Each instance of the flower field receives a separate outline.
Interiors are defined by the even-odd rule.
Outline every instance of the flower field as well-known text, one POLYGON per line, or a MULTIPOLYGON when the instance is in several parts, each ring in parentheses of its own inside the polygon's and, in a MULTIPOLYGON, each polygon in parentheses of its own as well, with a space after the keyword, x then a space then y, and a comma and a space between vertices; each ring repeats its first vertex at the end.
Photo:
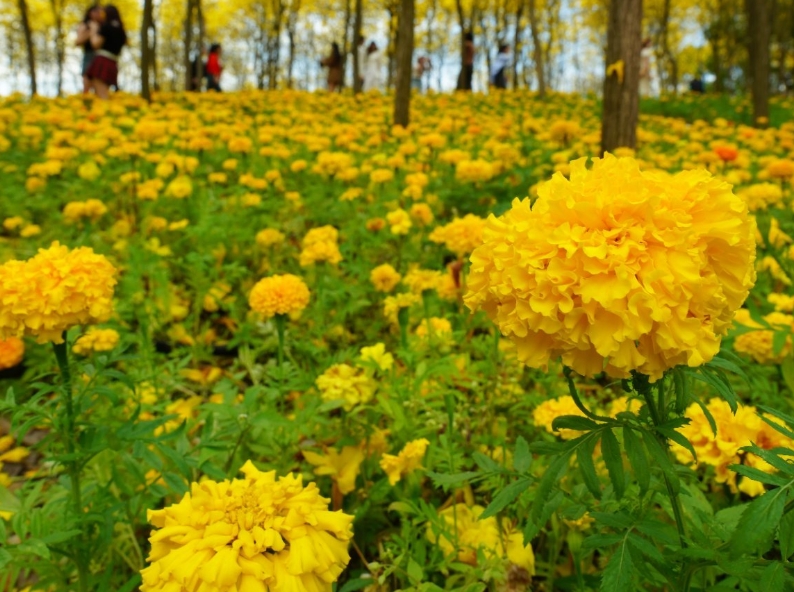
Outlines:
MULTIPOLYGON (((788 559, 794 554, 794 409, 794 293, 794 122, 758 129, 716 116, 708 120, 641 116, 638 148, 597 159, 601 111, 596 101, 564 94, 541 102, 528 93, 415 97, 410 128, 391 127, 391 98, 283 92, 160 96, 152 104, 118 94, 113 101, 0 98, 0 591, 132 590, 174 592, 634 590, 787 590, 794 580, 788 559)), ((789 120, 794 103, 778 100, 773 110, 789 120)))

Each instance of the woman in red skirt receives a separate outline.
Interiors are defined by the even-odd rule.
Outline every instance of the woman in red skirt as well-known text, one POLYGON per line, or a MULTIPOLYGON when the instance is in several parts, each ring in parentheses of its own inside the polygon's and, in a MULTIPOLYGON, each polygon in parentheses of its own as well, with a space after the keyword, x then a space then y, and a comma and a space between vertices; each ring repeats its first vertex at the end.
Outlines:
POLYGON ((118 9, 112 5, 104 6, 104 17, 101 23, 91 22, 91 33, 90 42, 97 52, 86 74, 90 81, 98 98, 108 99, 110 87, 118 88, 118 58, 122 49, 127 42, 127 38, 118 9))

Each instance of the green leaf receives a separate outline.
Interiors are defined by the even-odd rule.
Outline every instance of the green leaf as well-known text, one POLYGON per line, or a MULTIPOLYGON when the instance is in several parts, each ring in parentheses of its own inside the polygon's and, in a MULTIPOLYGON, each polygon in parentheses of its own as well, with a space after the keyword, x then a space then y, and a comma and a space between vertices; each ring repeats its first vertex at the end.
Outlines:
POLYGON ((497 473, 502 472, 502 467, 498 463, 488 456, 481 452, 477 451, 472 454, 472 458, 479 468, 484 471, 490 473, 497 473))
POLYGON ((141 582, 141 578, 140 574, 135 574, 120 588, 115 592, 131 592, 139 586, 141 582))
POLYGON ((631 516, 624 512, 606 513, 608 512, 597 512, 593 511, 589 515, 600 523, 606 526, 620 531, 624 531, 630 528, 633 523, 631 516))
POLYGON ((778 539, 782 557, 785 561, 794 554, 794 512, 789 512, 784 514, 780 522, 778 532, 778 539))
POLYGON ((0 547, 0 570, 10 563, 13 559, 12 555, 6 550, 0 547))
POLYGON ((627 543, 628 537, 624 537, 622 543, 619 545, 610 559, 603 573, 600 590, 604 592, 633 592, 635 589, 632 584, 632 576, 633 566, 631 557, 627 543))
POLYGON ((529 470, 531 466, 533 458, 527 442, 522 436, 518 436, 514 453, 513 462, 514 470, 519 473, 523 473, 529 470))
MULTIPOLYGON (((706 364, 707 367, 713 367, 735 374, 741 378, 747 383, 749 383, 749 379, 739 364, 734 361, 726 359, 724 356, 726 352, 720 352, 720 354, 714 357, 711 361, 706 364)), ((738 357, 737 361, 741 361, 738 357)))
POLYGON ((661 445, 657 438, 649 432, 643 430, 641 433, 647 450, 653 462, 658 465, 669 482, 674 493, 679 493, 680 489, 680 481, 673 465, 666 450, 661 445))
POLYGON ((690 396, 689 390, 689 385, 686 374, 680 367, 675 367, 672 372, 674 387, 676 398, 675 409, 677 414, 683 414, 688 404, 690 396))
POLYGON ((657 547, 647 540, 634 533, 630 533, 628 536, 628 542, 636 549, 651 560, 661 564, 665 563, 664 557, 657 547))
POLYGON ((790 392, 794 392, 794 358, 789 356, 784 359, 780 365, 781 373, 786 384, 790 392))
POLYGON ((597 475, 594 464, 593 457, 595 446, 600 439, 598 435, 594 434, 589 439, 576 449, 577 462, 584 481, 587 488, 596 499, 601 499, 601 483, 597 475))
POLYGON ((645 495, 650 485, 650 465, 643 444, 628 425, 623 427, 623 437, 625 450, 639 487, 641 497, 645 495))
POLYGON ((773 340, 772 344, 773 348, 773 354, 776 356, 780 354, 783 350, 788 340, 791 335, 791 329, 781 330, 779 329, 774 331, 773 336, 773 340))
POLYGON ((679 545, 679 539, 676 529, 670 524, 654 520, 648 519, 639 522, 635 525, 637 530, 652 539, 663 543, 667 545, 679 545))
POLYGON ((31 538, 26 540, 18 545, 17 548, 20 552, 33 554, 46 559, 50 559, 50 550, 43 540, 31 538))
POLYGON ((688 439, 675 429, 666 428, 662 426, 657 426, 656 429, 666 437, 688 450, 697 463, 697 455, 694 448, 688 439))
POLYGON ((188 487, 185 481, 178 475, 174 473, 169 472, 165 472, 162 476, 163 479, 173 493, 180 495, 182 495, 188 491, 188 487))
POLYGON ((720 369, 713 369, 706 367, 700 367, 699 372, 692 374, 694 378, 703 382, 711 386, 718 394, 724 398, 729 405, 733 413, 736 413, 738 406, 738 398, 732 387, 720 369))
POLYGON ((603 456, 609 476, 618 499, 622 498, 625 491, 626 481, 623 466, 623 459, 618 441, 611 429, 607 428, 602 433, 601 443, 603 456))
POLYGON ((474 471, 471 471, 454 474, 441 474, 430 471, 426 471, 425 474, 430 477, 436 487, 442 487, 446 489, 459 486, 467 481, 478 479, 483 477, 482 473, 474 471))
POLYGON ((533 481, 531 478, 522 478, 510 484, 497 494, 479 518, 480 520, 488 518, 495 515, 520 496, 523 492, 527 490, 533 481))
POLYGON ((372 585, 374 580, 371 578, 360 578, 347 581, 342 587, 338 589, 338 592, 354 592, 362 589, 372 585))
POLYGON ((531 513, 532 521, 538 526, 542 526, 539 522, 552 489, 559 481, 568 468, 570 453, 564 453, 554 458, 550 465, 544 474, 536 490, 531 513))
POLYGON ((422 582, 424 575, 422 568, 412 557, 408 563, 407 572, 412 581, 412 583, 417 584, 422 582))
POLYGON ((779 561, 775 561, 766 567, 763 571, 760 583, 760 589, 766 592, 785 592, 786 574, 783 564, 779 561))
POLYGON ((731 556, 736 557, 746 554, 759 553, 764 553, 771 547, 774 531, 782 516, 786 499, 786 489, 781 488, 767 492, 748 504, 730 541, 731 556))
POLYGON ((555 418, 552 423, 552 430, 556 432, 560 430, 566 429, 578 431, 591 431, 600 427, 597 423, 585 417, 574 415, 563 415, 555 418))

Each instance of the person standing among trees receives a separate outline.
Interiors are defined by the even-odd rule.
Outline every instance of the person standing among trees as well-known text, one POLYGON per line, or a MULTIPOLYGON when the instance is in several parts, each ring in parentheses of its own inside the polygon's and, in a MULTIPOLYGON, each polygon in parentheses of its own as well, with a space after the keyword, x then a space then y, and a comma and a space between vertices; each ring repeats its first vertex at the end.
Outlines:
POLYGON ((507 84, 506 71, 511 62, 510 51, 510 46, 503 43, 499 45, 498 52, 492 64, 490 75, 490 82, 493 87, 500 89, 507 89, 507 84))
POLYGON ((90 22, 100 22, 102 18, 102 11, 99 5, 92 5, 86 12, 83 20, 78 24, 76 35, 75 46, 83 48, 83 56, 81 72, 83 81, 83 93, 86 94, 90 92, 91 88, 91 82, 87 75, 89 69, 95 56, 95 51, 90 41, 91 33, 90 22))
POLYGON ((113 5, 104 6, 104 15, 101 23, 91 20, 89 26, 91 31, 90 42, 96 53, 94 58, 86 73, 97 96, 102 99, 108 99, 110 87, 114 87, 118 91, 118 59, 122 49, 127 44, 127 36, 118 9, 113 5))
POLYGON ((651 40, 647 38, 643 40, 640 56, 639 92, 640 96, 647 97, 652 94, 651 77, 651 40))
POLYGON ((206 48, 202 45, 199 55, 195 57, 191 63, 191 86, 188 90, 196 92, 200 92, 202 89, 203 81, 206 77, 205 66, 206 48))
POLYGON ((321 66, 328 68, 327 83, 328 91, 333 93, 339 89, 341 89, 343 77, 343 61, 341 52, 337 42, 333 42, 331 54, 320 62, 321 66))
POLYGON ((475 53, 474 37, 472 31, 465 31, 463 39, 462 66, 457 85, 457 90, 472 91, 473 68, 475 53))
POLYGON ((363 88, 364 84, 364 75, 368 53, 368 49, 363 36, 359 36, 357 44, 358 68, 358 72, 360 88, 363 88))
POLYGON ((207 80, 207 91, 213 90, 211 91, 221 92, 220 79, 222 73, 223 67, 221 62, 222 48, 220 44, 214 42, 210 47, 205 69, 205 73, 207 80))
POLYGON ((383 73, 384 67, 382 54, 374 41, 368 45, 367 53, 366 66, 364 72, 363 91, 378 90, 383 91, 384 84, 383 81, 383 73))

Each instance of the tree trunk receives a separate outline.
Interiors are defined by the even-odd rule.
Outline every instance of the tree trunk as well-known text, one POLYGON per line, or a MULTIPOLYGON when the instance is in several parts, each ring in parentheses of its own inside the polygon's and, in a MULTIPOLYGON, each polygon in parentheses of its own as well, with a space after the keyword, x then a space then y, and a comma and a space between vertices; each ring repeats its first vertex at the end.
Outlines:
MULTIPOLYGON (((386 90, 388 91, 392 86, 394 82, 395 72, 395 65, 396 39, 399 33, 399 24, 395 29, 395 17, 400 9, 400 4, 395 5, 390 5, 387 9, 389 17, 387 49, 386 53, 387 57, 387 75, 386 90)), ((399 3, 403 0, 397 0, 399 3)))
POLYGON ((354 23, 353 27, 354 31, 353 37, 354 41, 353 56, 353 91, 355 95, 362 91, 362 75, 363 65, 359 60, 359 47, 365 42, 362 38, 362 31, 363 9, 362 0, 355 0, 354 19, 354 23))
POLYGON ((61 96, 62 92, 65 55, 65 45, 63 27, 63 6, 60 7, 57 0, 50 0, 50 5, 53 13, 55 28, 55 45, 57 68, 57 95, 61 96))
POLYGON ((35 55, 31 26, 30 27, 28 8, 26 0, 18 0, 18 4, 25 41, 27 54, 28 68, 28 73, 30 80, 31 97, 37 94, 35 55))
POLYGON ((397 53, 397 74, 394 113, 394 124, 406 127, 409 123, 409 113, 411 93, 411 80, 413 57, 414 33, 414 22, 415 0, 400 0, 400 7, 396 47, 397 53))
POLYGON ((748 20, 748 52, 750 60, 749 76, 750 80, 753 104, 754 125, 765 128, 768 124, 769 110, 770 40, 770 0, 746 0, 746 8, 748 20))
POLYGON ((541 98, 545 97, 546 89, 546 83, 544 59, 544 54, 540 36, 538 20, 536 8, 536 0, 529 0, 528 5, 528 10, 533 47, 533 59, 538 86, 538 97, 541 98))
POLYGON ((623 60, 623 76, 614 73, 605 76, 604 83, 601 152, 612 151, 620 147, 636 148, 636 132, 639 110, 639 86, 640 58, 642 39, 642 0, 610 0, 607 40, 606 65, 611 65, 623 60))
POLYGON ((192 48, 193 34, 193 20, 194 4, 195 0, 187 0, 184 27, 184 56, 183 54, 185 73, 185 89, 189 91, 193 88, 192 48))
MULTIPOLYGON (((154 51, 150 39, 150 35, 153 25, 153 0, 144 0, 141 29, 140 33, 141 45, 141 95, 147 102, 151 102, 151 72, 153 64, 154 51)), ((189 67, 189 74, 191 78, 189 82, 188 90, 192 88, 192 67, 189 67)))
POLYGON ((520 27, 524 6, 524 1, 520 0, 515 15, 515 25, 512 49, 514 57, 511 67, 512 69, 512 84, 514 91, 518 88, 519 79, 518 78, 518 62, 521 26, 520 27))

